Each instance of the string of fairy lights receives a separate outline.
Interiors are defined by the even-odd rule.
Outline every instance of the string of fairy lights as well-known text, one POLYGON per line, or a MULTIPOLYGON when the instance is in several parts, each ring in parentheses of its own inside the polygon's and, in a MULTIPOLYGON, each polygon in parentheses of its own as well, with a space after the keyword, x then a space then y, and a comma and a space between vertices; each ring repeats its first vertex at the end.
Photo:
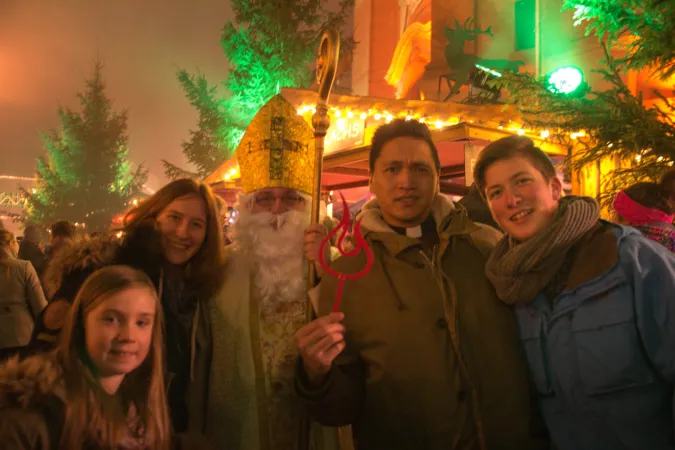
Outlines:
POLYGON ((0 179, 8 180, 25 181, 36 181, 37 179, 38 178, 32 177, 19 176, 9 175, 4 175, 0 174, 0 179))
MULTIPOLYGON (((363 120, 371 119, 388 123, 395 118, 404 118, 408 120, 416 120, 422 123, 427 123, 429 127, 439 130, 462 123, 464 117, 458 116, 452 116, 445 118, 428 116, 406 112, 400 112, 395 115, 389 111, 383 110, 370 109, 363 111, 348 108, 330 107, 328 112, 334 119, 338 129, 344 125, 345 119, 352 119, 357 116, 363 120)), ((498 130, 505 130, 523 136, 533 137, 546 140, 552 137, 553 133, 547 129, 539 130, 529 129, 524 125, 509 121, 499 121, 498 130)), ((297 110, 298 115, 304 116, 309 113, 313 114, 317 111, 314 104, 300 106, 297 110)), ((586 137, 587 133, 583 130, 567 133, 572 140, 586 137)), ((634 158, 637 163, 641 162, 645 154, 649 153, 647 149, 638 154, 634 158)), ((236 170, 232 169, 225 177, 227 181, 236 175, 236 170)), ((664 162, 664 157, 658 157, 657 162, 664 162)), ((667 165, 674 166, 673 161, 668 161, 667 165)), ((470 118, 466 123, 475 123, 470 118)), ((608 147, 612 147, 613 143, 608 143, 608 147)))
MULTIPOLYGON (((429 127, 438 130, 458 125, 465 119, 461 116, 438 117, 416 114, 409 111, 395 114, 389 111, 372 108, 365 110, 333 106, 328 109, 332 121, 338 130, 347 126, 347 119, 353 119, 357 117, 364 121, 368 120, 390 122, 395 118, 404 118, 408 120, 416 120, 422 123, 427 123, 429 127)), ((518 135, 547 140, 554 135, 549 129, 538 130, 529 129, 525 126, 508 120, 499 122, 498 129, 508 131, 518 135)), ((311 123, 311 117, 316 111, 316 104, 303 104, 295 111, 301 116, 311 123)), ((238 177, 238 166, 228 169, 221 177, 224 182, 232 182, 238 177)), ((570 138, 574 140, 586 137, 587 133, 583 130, 568 133, 570 138)), ((635 161, 639 164, 643 157, 639 154, 635 156, 635 161)), ((471 124, 476 123, 472 118, 464 122, 471 124)), ((663 158, 659 156, 658 161, 662 162, 663 158)), ((674 162, 670 161, 668 165, 672 166, 674 162)), ((607 147, 613 147, 610 142, 607 147)), ((646 154, 643 150, 642 155, 646 154)))
MULTIPOLYGON (((476 122, 472 119, 466 120, 461 116, 437 117, 411 113, 412 112, 400 112, 395 114, 386 110, 370 109, 363 111, 349 108, 329 107, 329 114, 333 117, 338 128, 342 125, 344 119, 352 119, 357 116, 362 120, 370 119, 376 121, 383 121, 387 123, 391 122, 394 118, 404 118, 407 120, 416 120, 422 123, 426 123, 429 127, 437 130, 441 130, 447 127, 458 125, 464 121, 471 124, 476 122)), ((501 121, 497 128, 501 130, 506 130, 522 136, 525 135, 542 139, 549 139, 552 135, 551 131, 547 129, 541 130, 528 129, 525 125, 520 125, 511 121, 501 121)), ((313 114, 317 111, 315 105, 311 104, 303 104, 296 110, 299 115, 304 116, 309 113, 313 114)), ((570 138, 575 139, 586 136, 585 131, 582 130, 569 133, 570 138)))

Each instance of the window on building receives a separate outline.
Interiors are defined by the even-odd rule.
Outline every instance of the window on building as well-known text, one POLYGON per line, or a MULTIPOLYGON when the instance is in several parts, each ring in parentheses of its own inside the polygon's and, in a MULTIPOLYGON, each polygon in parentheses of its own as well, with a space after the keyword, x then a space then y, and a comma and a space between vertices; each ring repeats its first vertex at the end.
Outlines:
POLYGON ((535 48, 535 36, 536 20, 535 16, 536 4, 536 0, 517 0, 515 3, 515 41, 516 51, 532 49, 535 48))

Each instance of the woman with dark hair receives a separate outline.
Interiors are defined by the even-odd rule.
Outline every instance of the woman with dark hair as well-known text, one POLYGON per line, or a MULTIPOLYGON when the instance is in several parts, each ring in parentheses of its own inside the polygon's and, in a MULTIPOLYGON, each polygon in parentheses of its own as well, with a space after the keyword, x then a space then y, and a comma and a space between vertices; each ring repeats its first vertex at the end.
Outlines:
POLYGON ((630 225, 637 229, 647 237, 663 245, 675 253, 675 227, 672 223, 675 217, 674 212, 669 202, 669 194, 662 185, 653 183, 641 182, 620 191, 615 197, 612 204, 616 215, 615 221, 623 225, 630 225))
POLYGON ((24 260, 30 261, 39 277, 41 275, 46 262, 46 258, 40 244, 41 240, 41 234, 39 229, 34 225, 25 226, 23 239, 20 243, 19 247, 18 258, 24 260))
POLYGON ((165 316, 166 334, 168 401, 172 423, 176 432, 192 431, 202 433, 211 348, 211 332, 205 304, 218 287, 224 252, 216 205, 213 194, 207 185, 190 179, 180 179, 169 183, 129 212, 126 216, 121 236, 111 235, 84 239, 60 253, 48 266, 44 278, 45 290, 50 302, 42 317, 32 343, 33 349, 38 351, 52 348, 59 334, 66 312, 85 278, 98 268, 113 264, 124 264, 141 269, 149 276, 159 293, 165 316))
POLYGON ((162 312, 155 288, 146 274, 126 266, 109 266, 94 273, 84 283, 72 305, 57 348, 52 353, 37 355, 22 361, 15 359, 0 367, 0 440, 3 448, 33 450, 68 449, 129 449, 168 450, 171 445, 171 431, 167 412, 163 378, 162 312))

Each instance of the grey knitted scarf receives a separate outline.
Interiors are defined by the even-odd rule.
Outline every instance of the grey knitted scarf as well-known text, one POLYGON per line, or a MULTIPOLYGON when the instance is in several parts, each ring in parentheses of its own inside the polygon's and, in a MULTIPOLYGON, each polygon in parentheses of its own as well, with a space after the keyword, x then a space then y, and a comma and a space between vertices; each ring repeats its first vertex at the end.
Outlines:
POLYGON ((569 196, 560 200, 555 218, 552 224, 537 235, 523 242, 518 242, 507 235, 502 238, 492 252, 486 264, 486 275, 495 288, 500 299, 506 304, 529 303, 545 288, 562 265, 567 250, 589 231, 598 222, 600 210, 598 203, 593 198, 569 196))

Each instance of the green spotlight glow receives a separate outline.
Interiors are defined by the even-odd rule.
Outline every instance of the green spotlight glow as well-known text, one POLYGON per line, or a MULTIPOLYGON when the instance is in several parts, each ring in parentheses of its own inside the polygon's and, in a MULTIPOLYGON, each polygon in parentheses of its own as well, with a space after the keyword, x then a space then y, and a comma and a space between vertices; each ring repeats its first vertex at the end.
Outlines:
POLYGON ((551 92, 563 94, 573 94, 582 84, 584 80, 582 71, 575 67, 570 66, 559 68, 550 73, 547 80, 548 84, 548 88, 551 92))

